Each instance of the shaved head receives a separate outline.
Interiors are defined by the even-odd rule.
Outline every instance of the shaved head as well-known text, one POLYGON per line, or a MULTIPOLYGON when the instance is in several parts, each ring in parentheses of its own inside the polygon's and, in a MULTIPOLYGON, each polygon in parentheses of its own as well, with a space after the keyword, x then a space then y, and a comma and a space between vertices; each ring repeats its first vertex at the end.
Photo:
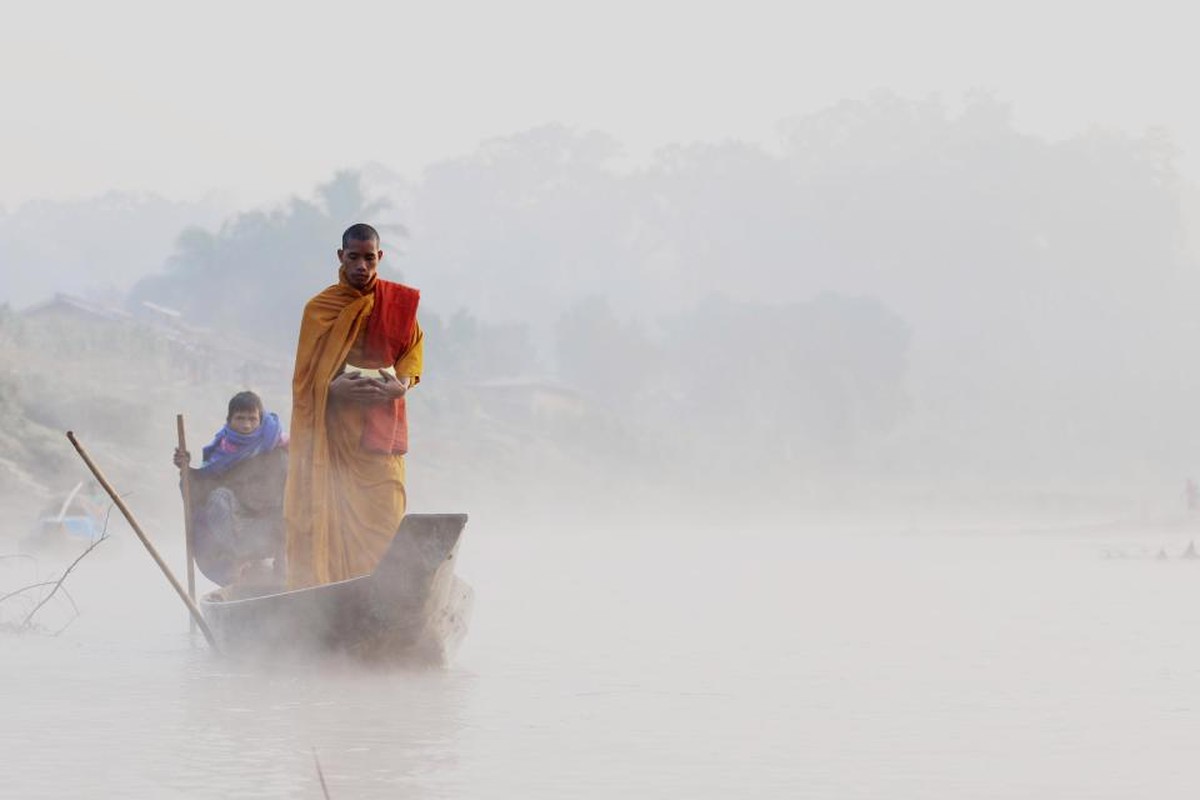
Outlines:
POLYGON ((363 223, 357 223, 346 229, 342 236, 342 248, 344 249, 348 247, 350 241, 363 241, 361 242, 373 241, 378 245, 381 241, 378 231, 370 225, 363 223))

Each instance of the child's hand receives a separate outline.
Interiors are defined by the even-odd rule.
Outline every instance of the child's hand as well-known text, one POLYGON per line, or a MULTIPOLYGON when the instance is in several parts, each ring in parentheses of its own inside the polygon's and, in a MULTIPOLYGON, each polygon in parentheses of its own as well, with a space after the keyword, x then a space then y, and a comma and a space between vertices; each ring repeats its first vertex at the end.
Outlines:
POLYGON ((177 447, 174 452, 173 462, 178 469, 182 470, 186 468, 190 465, 190 453, 177 447))

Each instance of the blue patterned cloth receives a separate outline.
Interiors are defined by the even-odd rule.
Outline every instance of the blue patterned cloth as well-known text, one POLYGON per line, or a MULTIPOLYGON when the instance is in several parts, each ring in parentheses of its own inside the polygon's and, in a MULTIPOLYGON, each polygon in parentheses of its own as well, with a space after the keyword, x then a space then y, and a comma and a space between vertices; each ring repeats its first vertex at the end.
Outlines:
POLYGON ((286 436, 275 412, 268 412, 259 427, 250 434, 241 434, 230 429, 228 425, 224 426, 209 444, 204 446, 202 453, 203 464, 198 470, 211 475, 222 474, 240 462, 257 455, 268 452, 286 443, 286 436))

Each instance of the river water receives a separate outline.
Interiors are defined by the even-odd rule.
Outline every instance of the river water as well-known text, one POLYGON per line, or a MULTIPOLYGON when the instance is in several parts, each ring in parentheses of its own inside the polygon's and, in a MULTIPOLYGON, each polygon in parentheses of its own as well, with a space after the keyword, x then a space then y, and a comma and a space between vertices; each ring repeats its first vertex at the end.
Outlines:
MULTIPOLYGON (((482 520, 467 526, 458 569, 478 593, 472 627, 453 667, 439 671, 371 670, 344 663, 266 664, 216 658, 190 636, 179 604, 134 539, 107 541, 67 581, 81 614, 61 635, 0 635, 0 798, 321 798, 315 755, 333 798, 798 797, 825 798, 1180 798, 1194 796, 1198 781, 1192 759, 1200 737, 1200 564, 1178 558, 1189 537, 1173 534, 859 530, 772 526, 737 530, 588 529, 567 525, 539 532, 506 530, 482 520), (1152 558, 1163 545, 1171 559, 1152 558)), ((12 586, 22 568, 10 563, 0 575, 12 586)))

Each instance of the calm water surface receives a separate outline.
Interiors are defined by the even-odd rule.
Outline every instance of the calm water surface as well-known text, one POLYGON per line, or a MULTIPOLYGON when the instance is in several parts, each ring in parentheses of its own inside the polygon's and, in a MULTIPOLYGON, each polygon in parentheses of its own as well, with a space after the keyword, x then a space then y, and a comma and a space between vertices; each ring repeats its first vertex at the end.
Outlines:
MULTIPOLYGON (((917 535, 775 529, 699 532, 561 530, 552 535, 495 530, 482 521, 469 526, 458 570, 478 591, 473 625, 455 666, 445 671, 371 671, 347 664, 269 665, 217 659, 189 637, 181 607, 133 540, 84 561, 68 584, 83 613, 61 636, 0 636, 0 797, 321 798, 313 752, 317 752, 333 798, 687 797, 938 798, 1193 797, 1200 781, 1192 756, 1200 742, 1200 562, 1154 560, 1138 549, 1165 544, 1177 556, 1188 539, 1044 535, 917 535)), ((0 571, 0 586, 19 584, 18 566, 0 571)))

